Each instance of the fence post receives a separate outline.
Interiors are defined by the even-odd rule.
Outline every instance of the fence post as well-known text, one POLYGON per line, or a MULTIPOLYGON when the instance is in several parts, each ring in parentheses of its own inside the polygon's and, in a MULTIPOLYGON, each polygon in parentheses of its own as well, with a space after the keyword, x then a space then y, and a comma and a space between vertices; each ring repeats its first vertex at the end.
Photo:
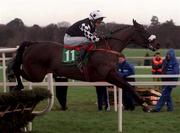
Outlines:
POLYGON ((122 89, 120 88, 118 88, 118 132, 122 132, 122 89))
POLYGON ((32 90, 32 82, 29 82, 29 90, 32 90))
POLYGON ((6 62, 5 57, 5 53, 3 51, 2 55, 2 59, 3 71, 3 88, 4 90, 2 91, 6 92, 6 85, 7 87, 6 82, 6 64, 5 60, 6 62))
POLYGON ((43 115, 48 112, 50 112, 54 104, 54 95, 53 82, 53 78, 52 73, 48 73, 47 75, 48 79, 48 90, 49 90, 51 94, 51 98, 48 98, 48 106, 46 107, 47 108, 42 111, 34 111, 31 113, 37 116, 43 115))
MULTIPOLYGON (((26 125, 27 132, 31 132, 32 130, 32 122, 28 122, 27 127, 26 125)), ((29 82, 29 90, 32 90, 32 82, 29 82)))
POLYGON ((53 75, 54 74, 50 73, 48 75, 48 89, 50 92, 52 96, 51 99, 48 99, 49 106, 50 106, 48 111, 50 111, 52 109, 54 102, 54 96, 53 83, 53 75))
POLYGON ((113 86, 114 90, 114 109, 116 113, 117 111, 117 86, 113 86))

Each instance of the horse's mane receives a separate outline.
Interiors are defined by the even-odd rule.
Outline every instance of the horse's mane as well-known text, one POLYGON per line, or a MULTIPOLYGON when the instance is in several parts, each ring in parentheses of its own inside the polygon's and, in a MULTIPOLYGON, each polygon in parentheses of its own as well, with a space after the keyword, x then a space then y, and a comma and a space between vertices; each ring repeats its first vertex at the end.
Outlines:
POLYGON ((128 25, 124 26, 115 30, 110 32, 112 34, 125 29, 131 27, 133 25, 128 25))
POLYGON ((53 43, 54 44, 63 46, 63 44, 59 42, 51 41, 36 41, 36 43, 53 43))

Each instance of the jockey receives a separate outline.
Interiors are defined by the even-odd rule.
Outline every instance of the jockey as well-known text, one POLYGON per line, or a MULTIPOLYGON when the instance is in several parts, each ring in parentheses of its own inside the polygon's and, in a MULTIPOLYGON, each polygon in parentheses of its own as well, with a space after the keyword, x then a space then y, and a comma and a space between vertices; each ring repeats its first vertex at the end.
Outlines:
MULTIPOLYGON (((91 12, 88 18, 86 18, 75 23, 67 29, 67 30, 64 37, 64 45, 72 46, 87 45, 84 47, 88 47, 88 44, 93 43, 99 42, 100 38, 96 36, 96 28, 99 27, 105 17, 102 14, 99 10, 94 10, 96 11, 91 12)), ((86 51, 82 48, 80 52, 80 57, 82 61, 85 56, 86 51)))

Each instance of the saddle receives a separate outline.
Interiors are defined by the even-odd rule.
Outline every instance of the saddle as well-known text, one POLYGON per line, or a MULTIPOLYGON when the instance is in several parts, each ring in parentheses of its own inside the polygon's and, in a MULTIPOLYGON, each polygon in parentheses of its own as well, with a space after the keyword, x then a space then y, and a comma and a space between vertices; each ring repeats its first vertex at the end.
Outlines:
MULTIPOLYGON (((63 55, 63 57, 62 62, 68 64, 66 63, 70 64, 76 61, 81 58, 83 54, 86 55, 84 53, 88 52, 94 48, 94 44, 92 43, 89 44, 84 44, 83 46, 83 44, 75 46, 71 46, 64 44, 63 55)), ((85 57, 87 56, 83 56, 85 57)))
POLYGON ((75 65, 79 68, 81 72, 83 72, 84 66, 87 62, 88 56, 86 53, 94 48, 94 44, 92 43, 88 44, 84 44, 84 45, 82 44, 77 46, 73 46, 65 45, 64 43, 64 50, 63 50, 65 54, 63 54, 63 60, 62 62, 67 64, 68 62, 68 65, 75 65), (70 57, 67 57, 68 56, 70 57), (70 61, 67 61, 68 60, 70 61))

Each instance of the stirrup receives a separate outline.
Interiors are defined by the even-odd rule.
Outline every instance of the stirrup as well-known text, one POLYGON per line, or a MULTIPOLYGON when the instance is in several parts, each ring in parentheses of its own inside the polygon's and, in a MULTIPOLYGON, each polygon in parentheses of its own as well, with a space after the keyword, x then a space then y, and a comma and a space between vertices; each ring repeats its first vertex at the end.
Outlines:
POLYGON ((83 68, 83 62, 82 61, 77 63, 77 66, 82 72, 83 68))
POLYGON ((82 62, 78 62, 77 65, 78 68, 82 68, 82 62))

